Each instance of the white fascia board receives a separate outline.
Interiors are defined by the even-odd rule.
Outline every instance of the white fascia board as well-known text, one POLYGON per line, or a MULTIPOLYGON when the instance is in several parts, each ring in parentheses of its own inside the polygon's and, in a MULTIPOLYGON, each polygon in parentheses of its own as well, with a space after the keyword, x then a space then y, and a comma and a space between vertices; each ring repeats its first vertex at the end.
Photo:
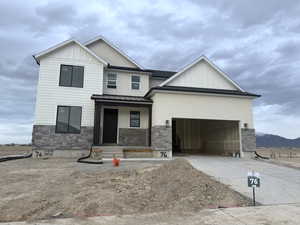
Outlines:
POLYGON ((235 82, 225 73, 221 70, 206 57, 206 56, 203 55, 201 56, 193 62, 185 67, 180 71, 176 73, 176 74, 172 76, 168 79, 159 85, 161 87, 165 85, 176 78, 189 69, 198 63, 202 60, 206 61, 206 62, 216 70, 227 80, 232 84, 238 89, 243 92, 246 92, 235 82))
POLYGON ((80 46, 82 48, 99 61, 105 65, 108 65, 108 63, 104 60, 98 56, 89 49, 83 45, 79 42, 73 39, 69 39, 69 40, 64 41, 56 45, 45 50, 34 55, 33 56, 36 60, 38 64, 39 62, 39 58, 40 58, 45 55, 60 48, 69 44, 73 42, 80 46))
POLYGON ((113 44, 103 37, 103 36, 100 35, 96 37, 91 40, 88 41, 84 43, 84 46, 87 46, 99 40, 102 40, 103 41, 115 50, 124 57, 131 62, 137 66, 138 68, 143 69, 145 69, 140 65, 136 62, 136 61, 131 58, 119 48, 113 44))

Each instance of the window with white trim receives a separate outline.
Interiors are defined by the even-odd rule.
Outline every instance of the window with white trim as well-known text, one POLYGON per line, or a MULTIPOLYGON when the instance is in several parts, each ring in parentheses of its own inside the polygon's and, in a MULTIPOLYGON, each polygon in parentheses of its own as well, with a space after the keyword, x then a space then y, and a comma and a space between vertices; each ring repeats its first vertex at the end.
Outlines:
POLYGON ((140 76, 134 75, 132 75, 131 78, 131 88, 134 90, 139 90, 140 88, 140 76))
POLYGON ((115 73, 108 73, 107 76, 107 88, 115 88, 113 89, 117 88, 117 74, 115 73))

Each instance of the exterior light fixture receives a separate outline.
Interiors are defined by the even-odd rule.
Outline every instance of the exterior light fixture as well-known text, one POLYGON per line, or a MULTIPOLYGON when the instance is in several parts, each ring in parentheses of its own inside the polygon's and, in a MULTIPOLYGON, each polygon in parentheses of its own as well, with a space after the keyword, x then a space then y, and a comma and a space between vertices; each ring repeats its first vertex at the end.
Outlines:
POLYGON ((166 128, 170 127, 170 125, 169 120, 166 120, 165 122, 166 128))

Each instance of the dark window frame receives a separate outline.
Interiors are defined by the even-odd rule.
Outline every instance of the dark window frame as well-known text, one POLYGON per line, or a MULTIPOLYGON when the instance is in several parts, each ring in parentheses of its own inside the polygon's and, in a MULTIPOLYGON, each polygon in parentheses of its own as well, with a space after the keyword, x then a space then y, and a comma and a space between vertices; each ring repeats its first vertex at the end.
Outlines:
POLYGON ((84 84, 84 70, 85 70, 84 66, 72 65, 65 64, 61 64, 60 67, 60 71, 59 86, 66 87, 82 88, 83 88, 84 84), (74 67, 81 67, 83 69, 82 78, 82 85, 80 87, 76 86, 73 86, 73 73, 74 67), (71 84, 69 85, 63 85, 62 82, 62 68, 63 66, 67 66, 72 68, 71 77, 71 84))
POLYGON ((140 111, 130 111, 130 122, 129 120, 130 124, 129 123, 130 127, 131 128, 140 128, 141 122, 141 115, 140 111), (138 126, 134 126, 132 123, 132 120, 138 120, 138 126), (134 114, 138 114, 138 119, 133 119, 132 116, 134 114))
POLYGON ((141 77, 138 75, 132 75, 131 78, 131 89, 134 90, 140 90, 141 82, 141 77), (138 77, 139 79, 138 83, 137 81, 133 81, 133 77, 138 77), (133 88, 133 84, 138 84, 138 88, 133 88))
POLYGON ((56 122, 55 133, 73 134, 79 134, 81 133, 81 129, 82 115, 82 107, 80 106, 74 106, 62 105, 58 105, 57 108, 56 118, 56 122), (68 118, 68 131, 60 131, 57 130, 58 115, 59 111, 59 107, 68 107, 69 109, 68 118), (79 107, 81 112, 80 113, 80 127, 78 132, 70 132, 69 130, 70 130, 69 126, 70 128, 70 120, 71 116, 70 115, 71 111, 71 107, 79 107))
POLYGON ((106 87, 110 89, 116 89, 117 87, 117 73, 113 73, 109 72, 108 74, 107 72, 107 76, 106 87), (115 80, 109 79, 109 75, 115 75, 115 80), (114 81, 115 83, 115 85, 110 85, 109 83, 110 81, 114 81))

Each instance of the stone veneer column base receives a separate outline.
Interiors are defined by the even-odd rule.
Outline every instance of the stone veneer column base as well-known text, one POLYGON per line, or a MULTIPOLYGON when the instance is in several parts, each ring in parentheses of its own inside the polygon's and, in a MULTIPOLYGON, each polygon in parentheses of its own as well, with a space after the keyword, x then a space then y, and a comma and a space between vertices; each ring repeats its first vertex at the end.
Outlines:
POLYGON ((93 142, 93 127, 81 127, 81 131, 79 134, 59 133, 55 133, 55 125, 33 125, 32 142, 32 148, 34 152, 41 152, 42 155, 54 156, 73 157, 81 156, 82 152, 86 154, 89 150, 93 142))
POLYGON ((255 129, 242 128, 241 131, 241 132, 242 150, 245 156, 250 154, 251 156, 251 152, 255 152, 256 150, 256 142, 255 129))
POLYGON ((148 144, 148 129, 134 128, 119 128, 119 145, 130 146, 147 146, 148 144))
POLYGON ((153 156, 156 158, 171 158, 172 156, 172 129, 171 127, 161 126, 153 126, 151 130, 152 134, 151 136, 153 152, 153 156))

